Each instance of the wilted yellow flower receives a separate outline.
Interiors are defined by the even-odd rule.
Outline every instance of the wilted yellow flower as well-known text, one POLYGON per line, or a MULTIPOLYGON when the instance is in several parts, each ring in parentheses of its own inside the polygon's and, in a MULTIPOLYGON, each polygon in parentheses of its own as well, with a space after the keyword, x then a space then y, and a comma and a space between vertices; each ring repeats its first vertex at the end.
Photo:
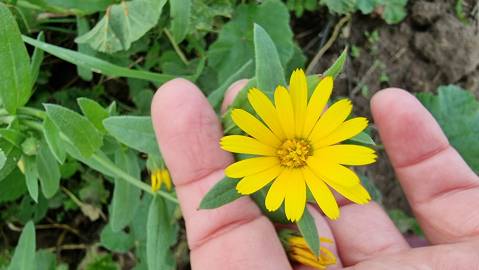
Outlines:
POLYGON ((376 155, 374 150, 364 146, 339 143, 357 135, 367 127, 368 121, 363 117, 357 117, 346 120, 352 111, 351 101, 344 99, 336 102, 323 113, 333 89, 333 78, 328 76, 321 80, 308 100, 308 90, 306 77, 302 69, 297 69, 291 75, 289 92, 284 86, 277 86, 274 95, 274 105, 263 92, 255 88, 248 91, 248 101, 262 121, 243 109, 233 109, 231 116, 235 124, 250 136, 232 135, 223 137, 220 142, 222 149, 235 153, 254 155, 256 156, 239 161, 226 168, 225 174, 232 178, 243 178, 236 187, 239 193, 246 195, 252 194, 273 181, 266 197, 265 206, 270 211, 276 211, 285 202, 286 217, 293 222, 299 220, 302 216, 306 202, 306 190, 309 189, 320 207, 329 218, 336 219, 339 215, 339 208, 329 186, 353 202, 363 204, 370 200, 370 196, 355 173, 343 165, 365 165, 375 162, 376 155))
POLYGON ((160 189, 163 183, 164 183, 167 190, 170 191, 171 189, 172 184, 170 175, 167 169, 155 169, 155 170, 151 172, 151 187, 153 192, 155 192, 160 189))
MULTIPOLYGON (((286 248, 288 255, 290 259, 304 265, 319 269, 324 269, 328 266, 336 264, 336 258, 332 252, 326 248, 321 246, 320 249, 320 255, 318 256, 314 255, 312 251, 309 248, 304 238, 297 236, 289 236, 286 240, 286 248)), ((320 240, 321 243, 333 243, 330 239, 321 237, 320 240)))

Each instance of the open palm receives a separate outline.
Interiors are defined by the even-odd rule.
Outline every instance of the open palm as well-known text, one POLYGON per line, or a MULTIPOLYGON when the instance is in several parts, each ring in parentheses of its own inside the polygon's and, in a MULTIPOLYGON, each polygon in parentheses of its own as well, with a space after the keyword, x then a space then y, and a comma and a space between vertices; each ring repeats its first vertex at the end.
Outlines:
MULTIPOLYGON (((380 206, 373 202, 360 206, 345 202, 341 204, 341 217, 336 221, 326 220, 314 206, 309 206, 315 218, 320 235, 334 239, 336 245, 329 248, 337 253, 340 259, 338 265, 327 269, 375 270, 380 269, 479 269, 479 178, 467 165, 455 149, 451 147, 436 121, 412 95, 400 89, 386 89, 373 96, 371 104, 374 120, 393 166, 413 210, 431 246, 422 248, 411 248, 380 206)), ((192 269, 246 269, 279 270, 292 268, 276 234, 274 225, 263 215, 253 201, 246 197, 215 210, 197 210, 201 199, 214 184, 223 178, 223 169, 233 161, 232 155, 220 149, 218 142, 222 135, 222 130, 216 115, 199 89, 191 83, 182 79, 176 79, 165 84, 158 90, 152 104, 152 116, 156 132, 164 158, 174 181, 186 224, 188 243, 191 250, 192 269)), ((233 86, 226 97, 224 104, 228 104, 245 82, 240 82, 233 86)), ((295 269, 308 269, 302 265, 295 269)))

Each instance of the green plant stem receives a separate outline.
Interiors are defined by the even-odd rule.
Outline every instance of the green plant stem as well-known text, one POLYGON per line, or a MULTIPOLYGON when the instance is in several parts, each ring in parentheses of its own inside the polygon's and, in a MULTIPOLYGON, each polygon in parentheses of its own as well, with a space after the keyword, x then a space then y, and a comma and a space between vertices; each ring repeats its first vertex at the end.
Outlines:
POLYGON ((157 194, 174 203, 178 203, 177 199, 169 193, 159 190, 157 192, 153 192, 150 187, 150 186, 130 175, 118 167, 109 160, 105 158, 98 155, 94 154, 91 158, 95 160, 100 164, 109 170, 114 174, 133 185, 143 190, 144 191, 153 195, 157 194))
POLYGON ((314 69, 325 52, 331 47, 338 36, 340 31, 345 24, 350 20, 351 16, 351 14, 347 14, 345 17, 341 18, 339 22, 335 25, 332 35, 330 38, 323 47, 319 50, 310 63, 307 68, 306 71, 307 74, 310 74, 314 69))
POLYGON ((46 116, 46 112, 45 112, 41 110, 29 107, 20 107, 22 108, 18 108, 17 111, 20 114, 22 114, 30 116, 44 120, 46 116))
POLYGON ((178 55, 182 61, 185 65, 189 65, 189 62, 186 57, 177 44, 170 32, 169 32, 165 27, 164 32, 169 40, 175 51, 178 55))
POLYGON ((36 121, 30 120, 21 120, 21 123, 25 125, 26 126, 38 131, 38 132, 43 133, 43 129, 42 124, 36 121))
MULTIPOLYGON (((150 186, 130 175, 117 166, 112 162, 108 159, 100 156, 94 153, 90 158, 94 160, 103 166, 115 175, 133 185, 150 194, 154 196, 158 194, 160 196, 174 203, 178 204, 178 200, 173 196, 169 193, 161 190, 154 192, 151 190, 150 186)), ((42 125, 35 121, 25 120, 21 122, 29 127, 42 132, 42 125)))

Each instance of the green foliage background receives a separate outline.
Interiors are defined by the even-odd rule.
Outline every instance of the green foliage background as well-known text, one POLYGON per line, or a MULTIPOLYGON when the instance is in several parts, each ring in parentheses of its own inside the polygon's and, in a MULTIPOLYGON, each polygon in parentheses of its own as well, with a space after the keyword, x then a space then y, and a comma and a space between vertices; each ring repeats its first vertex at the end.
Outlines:
MULTIPOLYGON (((304 66, 306 59, 291 29, 291 16, 301 17, 305 12, 326 11, 334 18, 355 12, 378 15, 388 24, 398 23, 405 18, 407 0, 269 0, 261 1, 211 0, 0 0, 0 204, 2 225, 21 233, 15 247, 0 246, 0 269, 66 269, 73 264, 80 269, 175 269, 183 267, 189 260, 175 192, 164 189, 152 193, 147 178, 151 168, 146 164, 163 165, 149 114, 153 90, 172 78, 183 77, 197 83, 217 112, 224 94, 230 84, 241 78, 250 78, 249 86, 258 86, 270 93, 278 83, 284 84, 292 69, 304 66), (39 237, 44 226, 66 226, 66 241, 75 241, 68 248, 83 250, 83 257, 73 262, 55 255, 51 246, 62 245, 39 237), (71 228, 72 221, 85 232, 71 228)), ((479 171, 478 149, 479 104, 471 94, 455 86, 443 86, 436 95, 429 93, 417 95, 438 120, 451 141, 474 170, 479 171)), ((240 197, 231 189, 234 180, 220 182, 201 203, 201 208, 214 208, 240 197)), ((298 225, 313 250, 318 250, 317 233, 309 213, 298 225)), ((349 53, 345 50, 324 74, 338 76, 343 67, 349 53)), ((394 217, 411 227, 417 226, 411 218, 395 212, 394 217)), ((234 133, 235 129, 227 113, 223 119, 226 133, 234 133)), ((375 144, 366 133, 354 139, 362 144, 375 144)), ((246 107, 244 91, 234 102, 234 106, 246 107)), ((320 78, 312 74, 308 79, 312 86, 320 78)), ((261 191, 255 198, 259 203, 264 200, 261 191)), ((369 183, 367 187, 377 194, 373 184, 369 183)))

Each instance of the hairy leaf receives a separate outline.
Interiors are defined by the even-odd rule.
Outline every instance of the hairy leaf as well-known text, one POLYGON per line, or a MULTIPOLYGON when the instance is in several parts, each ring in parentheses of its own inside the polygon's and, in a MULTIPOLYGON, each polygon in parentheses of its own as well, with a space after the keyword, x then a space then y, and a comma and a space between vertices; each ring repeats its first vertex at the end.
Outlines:
POLYGON ((17 246, 13 257, 7 270, 27 270, 36 269, 35 258, 35 249, 36 245, 35 228, 33 222, 29 221, 24 227, 17 246))
MULTIPOLYGON (((248 61, 254 58, 253 27, 254 23, 260 25, 268 34, 277 46, 278 51, 283 67, 290 60, 294 52, 294 44, 292 38, 292 32, 289 26, 289 14, 285 5, 279 1, 271 0, 267 0, 260 4, 240 5, 236 10, 232 20, 226 24, 220 32, 218 38, 210 47, 208 54, 208 65, 218 73, 218 82, 223 82, 238 70, 248 61)), ((251 69, 248 78, 255 72, 251 69)))
POLYGON ((134 1, 123 2, 109 7, 106 12, 105 16, 98 22, 96 26, 87 33, 75 39, 76 43, 87 43, 94 49, 102 52, 111 53, 123 50, 128 50, 133 42, 139 39, 149 30, 157 24, 159 18, 166 0, 132 0, 134 1))
POLYGON ((473 94, 454 85, 442 86, 438 88, 438 94, 434 95, 426 92, 417 94, 418 98, 423 104, 433 115, 441 126, 449 141, 463 157, 465 161, 469 164, 476 173, 479 173, 479 103, 475 98, 473 94))
POLYGON ((17 108, 24 105, 28 100, 31 94, 31 81, 30 60, 25 46, 22 41, 20 31, 14 18, 7 7, 2 3, 0 3, 0 65, 1 69, 0 76, 0 97, 5 107, 10 113, 14 114, 17 108))

